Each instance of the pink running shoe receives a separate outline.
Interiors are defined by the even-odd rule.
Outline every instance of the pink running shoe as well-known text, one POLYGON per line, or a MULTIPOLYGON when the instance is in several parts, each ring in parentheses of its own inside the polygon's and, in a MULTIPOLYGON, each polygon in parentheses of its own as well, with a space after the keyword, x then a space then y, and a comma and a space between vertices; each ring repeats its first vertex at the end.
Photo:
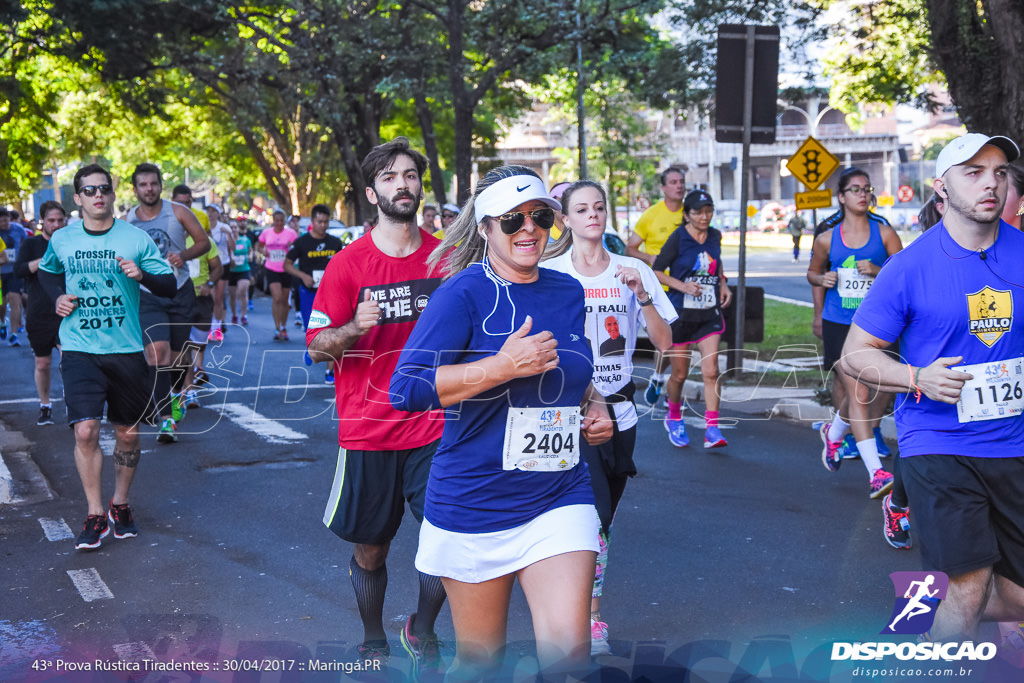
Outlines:
POLYGON ((872 476, 870 484, 870 498, 875 499, 886 494, 892 489, 894 478, 892 474, 879 467, 872 476))
POLYGON ((830 424, 824 423, 820 430, 820 434, 823 444, 824 444, 821 455, 822 462, 828 471, 833 472, 838 471, 842 463, 843 458, 841 453, 842 441, 838 442, 834 442, 829 439, 829 430, 830 424))

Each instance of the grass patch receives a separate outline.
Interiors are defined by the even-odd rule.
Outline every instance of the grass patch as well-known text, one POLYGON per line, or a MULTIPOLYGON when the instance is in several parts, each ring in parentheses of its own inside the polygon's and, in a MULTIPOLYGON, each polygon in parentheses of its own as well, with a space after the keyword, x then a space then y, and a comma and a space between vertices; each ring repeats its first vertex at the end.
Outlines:
POLYGON ((804 355, 821 355, 823 351, 822 342, 812 334, 813 308, 765 299, 764 341, 757 343, 745 343, 743 348, 757 351, 760 359, 769 360, 779 351, 795 347, 804 347, 803 351, 793 350, 789 357, 802 353, 804 355), (815 350, 811 352, 808 346, 813 346, 815 350))
MULTIPOLYGON (((793 348, 788 357, 805 357, 823 354, 822 341, 812 334, 813 308, 765 299, 765 319, 764 340, 759 343, 744 343, 745 352, 756 351, 760 360, 770 360, 783 350, 793 348)), ((653 358, 653 347, 647 337, 643 336, 638 340, 637 351, 639 358, 648 359, 653 358)), ((727 329, 722 346, 723 350, 727 340, 731 343, 734 332, 727 329)))
MULTIPOLYGON (((766 361, 821 356, 823 352, 822 341, 812 334, 813 308, 765 299, 764 341, 757 343, 744 343, 744 357, 766 361)), ((767 386, 786 386, 795 384, 801 387, 820 386, 822 382, 821 370, 816 367, 788 372, 769 371, 760 373, 745 373, 740 376, 739 383, 743 384, 756 381, 767 386)), ((638 341, 636 360, 649 361, 653 359, 653 347, 645 336, 638 341)), ((736 383, 738 377, 731 372, 725 382, 736 383)), ((691 374, 699 374, 699 367, 691 368, 691 374)), ((726 337, 734 333, 727 330, 726 337)), ((721 348, 725 351, 724 339, 721 348)))
MULTIPOLYGON (((813 308, 765 299, 764 340, 758 343, 744 343, 744 357, 749 359, 756 358, 762 361, 786 361, 821 356, 823 352, 822 341, 812 334, 813 308)), ((731 380, 740 384, 746 384, 754 381, 763 386, 817 387, 822 384, 821 368, 812 367, 801 370, 749 372, 739 376, 731 375, 731 380)))

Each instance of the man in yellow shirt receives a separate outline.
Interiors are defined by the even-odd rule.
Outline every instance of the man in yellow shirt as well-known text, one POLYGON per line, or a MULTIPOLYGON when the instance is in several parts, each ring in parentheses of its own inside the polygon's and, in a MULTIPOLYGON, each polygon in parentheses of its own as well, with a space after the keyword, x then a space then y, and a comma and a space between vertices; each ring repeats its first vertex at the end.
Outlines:
MULTIPOLYGON (((6 245, 2 239, 0 239, 0 265, 5 264, 9 262, 9 258, 6 252, 6 245)), ((2 285, 0 285, 0 296, 2 296, 2 285)))
MULTIPOLYGON (((652 265, 669 236, 683 223, 683 199, 685 192, 685 175, 683 170, 674 166, 668 168, 661 173, 661 189, 664 198, 647 209, 637 221, 627 243, 626 254, 652 265)), ((656 403, 664 383, 668 380, 670 373, 665 373, 666 358, 660 351, 655 352, 655 367, 644 395, 645 400, 652 406, 656 403)))
MULTIPOLYGON (((211 324, 214 308, 214 295, 216 291, 216 285, 223 273, 223 266, 216 243, 211 238, 211 246, 209 252, 187 262, 196 295, 190 337, 192 353, 178 360, 185 370, 184 388, 180 396, 175 397, 179 403, 183 404, 182 417, 191 408, 201 408, 198 398, 196 375, 204 366, 204 352, 209 341, 222 342, 224 338, 219 326, 211 329, 211 324)), ((192 241, 190 236, 185 242, 191 247, 192 241)))

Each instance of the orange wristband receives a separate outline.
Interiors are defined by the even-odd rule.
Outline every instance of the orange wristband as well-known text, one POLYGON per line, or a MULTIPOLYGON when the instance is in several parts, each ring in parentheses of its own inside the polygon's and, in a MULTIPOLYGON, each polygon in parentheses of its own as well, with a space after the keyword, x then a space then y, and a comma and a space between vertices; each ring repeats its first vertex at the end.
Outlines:
MULTIPOLYGON (((913 366, 908 364, 908 371, 910 375, 910 385, 913 390, 917 404, 921 399, 922 393, 919 387, 916 382, 916 376, 913 369, 913 366)), ((920 369, 919 367, 918 372, 919 376, 920 369)))

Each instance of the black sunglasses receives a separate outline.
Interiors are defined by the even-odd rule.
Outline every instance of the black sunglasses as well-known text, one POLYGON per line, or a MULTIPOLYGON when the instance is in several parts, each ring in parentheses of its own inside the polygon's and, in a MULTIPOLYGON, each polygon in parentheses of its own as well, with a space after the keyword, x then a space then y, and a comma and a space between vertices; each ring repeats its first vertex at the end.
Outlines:
POLYGON ((509 236, 513 235, 523 228, 526 216, 529 216, 534 224, 539 228, 547 230, 553 226, 555 221, 555 214, 553 209, 546 207, 529 212, 510 212, 497 217, 500 228, 504 234, 509 236))
POLYGON ((442 218, 454 218, 458 215, 453 213, 448 212, 444 212, 443 214, 442 212, 442 218))
POLYGON ((108 195, 113 193, 112 185, 108 184, 102 184, 100 185, 92 185, 84 186, 79 189, 79 193, 87 197, 93 197, 98 192, 103 195, 108 195))

